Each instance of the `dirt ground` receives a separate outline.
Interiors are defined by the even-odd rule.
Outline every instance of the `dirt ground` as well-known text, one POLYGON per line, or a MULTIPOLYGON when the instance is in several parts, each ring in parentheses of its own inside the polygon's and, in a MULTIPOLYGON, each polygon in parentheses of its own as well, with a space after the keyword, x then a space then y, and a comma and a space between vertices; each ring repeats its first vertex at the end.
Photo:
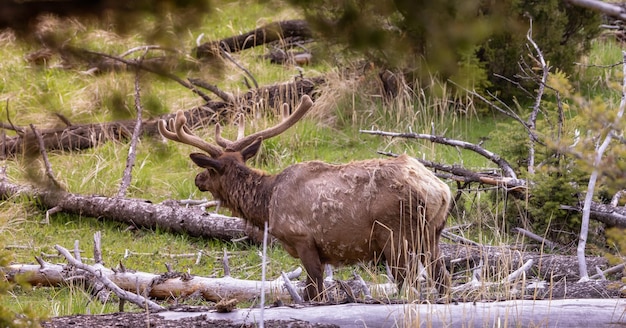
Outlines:
MULTIPOLYGON (((161 328, 178 327, 216 328, 220 327, 229 328, 248 328, 257 327, 253 324, 242 325, 223 320, 208 320, 202 315, 196 317, 177 320, 165 320, 156 314, 136 313, 112 313, 114 314, 96 315, 83 315, 59 317, 53 318, 43 323, 43 328, 64 328, 68 327, 83 328, 108 327, 122 328, 153 327, 161 328)), ((303 321, 286 319, 278 321, 274 320, 269 320, 265 322, 265 327, 272 328, 284 327, 303 328, 322 328, 339 327, 334 325, 311 324, 303 321)))

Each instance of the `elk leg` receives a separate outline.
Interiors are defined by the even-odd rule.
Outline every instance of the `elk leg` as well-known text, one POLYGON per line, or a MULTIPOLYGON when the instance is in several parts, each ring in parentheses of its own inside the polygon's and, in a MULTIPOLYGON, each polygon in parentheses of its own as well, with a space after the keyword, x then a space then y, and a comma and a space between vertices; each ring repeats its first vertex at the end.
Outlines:
POLYGON ((388 243, 383 250, 383 254, 387 263, 387 265, 391 268, 391 272, 396 284, 399 292, 403 286, 405 280, 406 270, 406 263, 405 256, 402 250, 398 250, 393 247, 388 243))
POLYGON ((305 291, 305 300, 310 301, 312 300, 321 301, 324 289, 323 280, 323 266, 317 250, 312 244, 308 246, 298 247, 297 252, 300 259, 307 272, 307 285, 305 291))
POLYGON ((439 294, 442 296, 448 295, 451 284, 451 277, 445 265, 444 259, 440 256, 439 247, 439 238, 441 231, 444 228, 438 229, 438 230, 431 242, 428 249, 430 257, 432 264, 432 269, 431 271, 433 280, 435 281, 435 286, 438 290, 439 294))

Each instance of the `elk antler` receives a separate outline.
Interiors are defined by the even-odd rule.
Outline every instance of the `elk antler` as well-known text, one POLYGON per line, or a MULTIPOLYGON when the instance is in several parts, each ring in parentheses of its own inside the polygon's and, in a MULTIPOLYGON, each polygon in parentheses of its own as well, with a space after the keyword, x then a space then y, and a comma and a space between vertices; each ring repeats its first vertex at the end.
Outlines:
POLYGON ((170 119, 167 127, 166 125, 166 121, 161 119, 158 123, 158 129, 162 136, 168 139, 190 145, 195 147, 208 153, 211 157, 216 158, 220 156, 223 152, 221 149, 201 139, 193 134, 186 125, 187 120, 182 110, 177 111, 175 119, 170 119))
POLYGON ((284 103, 282 112, 283 118, 282 122, 277 125, 242 138, 243 135, 242 130, 244 125, 242 119, 240 123, 238 136, 238 140, 234 142, 221 137, 221 128, 218 123, 216 126, 216 134, 215 139, 218 145, 219 145, 227 151, 240 151, 259 138, 268 139, 282 133, 299 121, 309 110, 312 107, 313 103, 311 99, 308 95, 304 95, 297 109, 290 115, 288 115, 288 105, 284 103))

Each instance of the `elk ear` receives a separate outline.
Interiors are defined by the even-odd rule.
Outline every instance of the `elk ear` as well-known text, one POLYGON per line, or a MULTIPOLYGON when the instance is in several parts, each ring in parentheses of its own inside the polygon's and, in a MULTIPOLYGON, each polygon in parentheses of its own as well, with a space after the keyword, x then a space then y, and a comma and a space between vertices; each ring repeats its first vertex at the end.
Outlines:
POLYGON ((262 137, 259 137, 251 144, 241 151, 241 154, 243 158, 244 162, 253 157, 257 154, 259 150, 262 143, 262 137))
POLYGON ((208 156, 202 153, 190 153, 190 157, 193 162, 200 167, 208 169, 213 169, 219 173, 223 173, 224 169, 224 164, 219 161, 208 156))

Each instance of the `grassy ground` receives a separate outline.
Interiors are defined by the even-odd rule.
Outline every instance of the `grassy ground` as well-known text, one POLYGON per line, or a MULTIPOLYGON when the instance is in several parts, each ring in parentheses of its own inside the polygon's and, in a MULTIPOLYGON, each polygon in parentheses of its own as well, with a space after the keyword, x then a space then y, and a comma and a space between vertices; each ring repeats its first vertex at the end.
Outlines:
MULTIPOLYGON (((461 112, 449 110, 450 99, 423 97, 406 97, 396 103, 383 105, 375 99, 365 98, 356 81, 351 84, 337 77, 324 96, 318 109, 322 112, 305 119, 285 134, 264 142, 261 154, 250 165, 275 173, 296 162, 317 159, 333 162, 344 162, 377 156, 376 150, 394 151, 473 168, 494 166, 474 154, 419 141, 394 140, 359 134, 358 130, 372 127, 394 131, 431 132, 432 125, 439 134, 476 143, 488 136, 502 117, 461 112)), ((34 263, 34 256, 42 254, 50 262, 64 262, 55 255, 54 244, 70 247, 79 240, 84 257, 90 258, 93 232, 102 231, 102 246, 105 263, 113 267, 122 260, 127 268, 156 273, 164 272, 166 262, 176 270, 204 276, 222 276, 221 258, 224 249, 230 253, 231 273, 238 278, 261 279, 261 261, 256 248, 237 243, 226 243, 157 231, 129 230, 127 226, 87 217, 57 214, 52 217, 50 224, 41 224, 45 212, 27 200, 8 200, 0 202, 0 239, 2 244, 14 254, 14 263, 34 263), (197 265, 195 256, 170 258, 169 254, 190 254, 200 251, 206 253, 197 265), (138 254, 123 258, 127 250, 138 254)), ((61 113, 75 122, 102 122, 134 116, 133 73, 84 74, 79 67, 64 70, 56 58, 45 67, 37 67, 25 61, 24 56, 37 47, 17 41, 9 34, 1 34, 0 40, 0 103, 6 103, 13 123, 23 126, 33 123, 40 127, 60 125, 52 113, 61 113)), ((155 138, 143 138, 138 147, 137 160, 128 196, 159 202, 168 199, 207 198, 192 184, 197 169, 187 157, 192 148, 155 138)), ((57 177, 72 193, 110 195, 117 193, 128 152, 128 144, 111 142, 86 151, 51 154, 50 160, 57 177)), ((206 40, 234 35, 270 21, 298 17, 298 14, 275 2, 241 1, 218 5, 202 27, 178 38, 180 50, 188 54, 202 32, 206 40)), ((0 301, 3 305, 16 310, 30 308, 46 316, 117 311, 117 305, 91 302, 83 289, 71 287, 16 289, 0 301)), ((153 115, 201 105, 201 99, 172 81, 147 75, 142 77, 142 98, 147 111, 153 115)), ((119 36, 94 26, 74 23, 66 28, 72 31, 70 42, 91 49, 109 53, 121 53, 132 47, 147 44, 140 35, 119 36)), ((290 80, 297 72, 294 68, 271 65, 257 58, 265 52, 263 48, 237 54, 237 59, 247 67, 262 85, 290 80)), ((244 90, 241 71, 226 63, 220 75, 205 69, 180 69, 178 74, 200 77, 230 92, 244 90)), ((41 170, 41 163, 19 159, 3 162, 9 180, 18 183, 31 183, 30 172, 41 170)), ((269 250, 269 278, 300 265, 277 245, 269 250)), ((480 212, 464 219, 500 230, 496 205, 480 212)), ((304 68, 306 77, 334 71, 326 62, 304 68)), ((588 61, 596 63, 600 53, 617 52, 611 43, 599 43, 588 61)), ((506 236, 478 235, 480 241, 498 243, 506 236)), ((483 146, 497 153, 501 140, 487 140, 483 146)), ((197 131, 201 137, 210 138, 212 131, 197 131)), ((604 58, 604 62, 618 62, 613 58, 604 58)), ((259 120, 258 126, 271 123, 259 120)))

